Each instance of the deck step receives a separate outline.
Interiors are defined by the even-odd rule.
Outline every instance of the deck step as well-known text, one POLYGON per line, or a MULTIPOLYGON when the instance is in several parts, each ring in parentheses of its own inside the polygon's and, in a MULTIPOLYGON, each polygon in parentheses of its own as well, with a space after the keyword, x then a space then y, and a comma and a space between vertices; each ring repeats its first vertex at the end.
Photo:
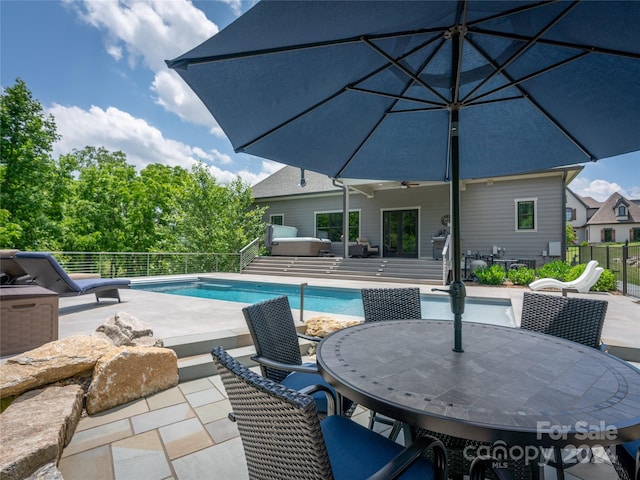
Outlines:
POLYGON ((337 279, 389 281, 407 283, 415 283, 442 284, 442 261, 422 259, 388 258, 374 257, 362 258, 320 257, 299 257, 263 256, 255 258, 241 273, 250 274, 288 276, 302 276, 314 278, 333 278, 337 279))
MULTIPOLYGON (((256 353, 248 332, 234 332, 227 330, 203 333, 165 339, 164 344, 166 348, 170 348, 175 351, 178 358, 178 369, 179 381, 183 382, 203 378, 217 374, 210 352, 215 346, 221 346, 241 363, 247 366, 254 366, 255 362, 250 357, 256 353)), ((304 339, 299 339, 300 353, 304 356, 307 352, 312 342, 304 339)), ((297 330, 304 330, 305 326, 298 326, 297 330)))

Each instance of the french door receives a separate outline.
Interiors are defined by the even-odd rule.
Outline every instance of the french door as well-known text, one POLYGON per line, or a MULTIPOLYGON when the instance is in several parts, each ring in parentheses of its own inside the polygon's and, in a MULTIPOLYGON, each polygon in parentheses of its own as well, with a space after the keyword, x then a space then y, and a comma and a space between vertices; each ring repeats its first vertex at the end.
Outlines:
POLYGON ((383 211, 383 256, 388 257, 418 258, 418 209, 412 209, 410 210, 393 210, 383 211))

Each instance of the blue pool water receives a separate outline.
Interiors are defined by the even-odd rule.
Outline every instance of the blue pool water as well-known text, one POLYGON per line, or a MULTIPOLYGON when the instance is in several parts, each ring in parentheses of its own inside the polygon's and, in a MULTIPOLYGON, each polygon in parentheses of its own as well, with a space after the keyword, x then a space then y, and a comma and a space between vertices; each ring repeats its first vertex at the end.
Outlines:
MULTIPOLYGON (((282 295, 288 295, 291 308, 300 309, 300 287, 296 285, 215 279, 216 280, 202 279, 198 281, 153 283, 133 285, 134 289, 170 294, 252 304, 282 295)), ((364 317, 360 290, 356 289, 306 286, 304 290, 304 310, 364 317)), ((508 300, 467 299, 463 320, 509 326, 516 326, 512 307, 508 300)), ((453 320, 448 298, 440 296, 421 294, 423 318, 453 320)))

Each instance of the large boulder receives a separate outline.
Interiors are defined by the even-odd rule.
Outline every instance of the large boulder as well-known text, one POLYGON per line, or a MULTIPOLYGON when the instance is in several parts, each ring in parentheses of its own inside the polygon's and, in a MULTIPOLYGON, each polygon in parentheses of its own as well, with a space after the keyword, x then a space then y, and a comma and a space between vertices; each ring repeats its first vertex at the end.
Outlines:
POLYGON ((125 312, 119 312, 109 318, 101 325, 96 330, 93 335, 98 337, 107 338, 116 346, 148 346, 163 347, 163 341, 154 337, 150 325, 125 312))
POLYGON ((57 464, 64 447, 70 442, 82 412, 83 388, 77 384, 61 387, 52 386, 42 389, 32 390, 18 397, 0 416, 2 427, 0 431, 1 444, 0 453, 0 477, 4 480, 21 480, 36 474, 36 479, 54 472, 50 469, 36 473, 42 467, 48 464, 57 464))
POLYGON ((318 316, 307 320, 305 334, 310 336, 325 337, 331 332, 345 328, 349 326, 357 325, 362 322, 358 320, 340 320, 327 316, 318 316))
POLYGON ((108 339, 79 335, 51 342, 42 346, 9 359, 4 364, 0 365, 0 398, 15 396, 35 388, 89 372, 93 369, 98 359, 115 346, 108 339))
POLYGON ((172 387, 178 384, 178 372, 177 357, 174 351, 166 348, 148 347, 117 347, 101 357, 95 365, 93 379, 87 393, 86 404, 87 413, 91 415, 113 407, 172 387))

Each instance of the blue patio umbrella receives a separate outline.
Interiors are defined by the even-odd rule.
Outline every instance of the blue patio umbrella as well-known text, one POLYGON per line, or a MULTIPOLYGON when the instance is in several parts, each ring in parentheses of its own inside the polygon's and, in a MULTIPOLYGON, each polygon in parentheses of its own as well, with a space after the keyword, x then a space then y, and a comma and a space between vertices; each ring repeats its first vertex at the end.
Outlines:
POLYGON ((449 290, 454 318, 454 350, 462 351, 461 333, 465 291, 461 276, 459 180, 520 173, 604 158, 640 149, 640 2, 593 1, 557 2, 488 1, 306 1, 263 1, 207 41, 166 64, 180 74, 215 117, 236 150, 343 179, 450 181, 452 194, 453 278, 449 290))

